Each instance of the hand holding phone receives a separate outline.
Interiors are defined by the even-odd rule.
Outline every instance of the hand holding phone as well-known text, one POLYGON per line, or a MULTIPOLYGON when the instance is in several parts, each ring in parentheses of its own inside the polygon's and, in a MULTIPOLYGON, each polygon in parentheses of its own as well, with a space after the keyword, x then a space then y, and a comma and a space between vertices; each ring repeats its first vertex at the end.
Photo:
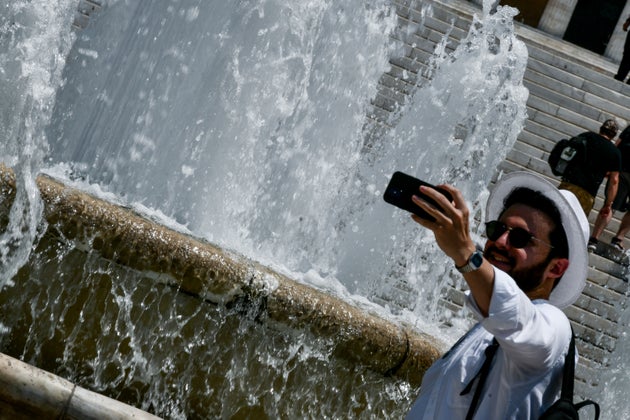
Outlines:
POLYGON ((419 189, 420 186, 427 186, 432 188, 443 194, 449 201, 453 200, 451 194, 447 191, 441 188, 436 187, 428 183, 401 172, 397 171, 393 175, 384 193, 383 197, 385 201, 399 208, 412 213, 420 217, 431 221, 435 221, 435 219, 412 201, 412 196, 416 195, 434 206, 438 209, 442 208, 431 198, 424 194, 419 189))

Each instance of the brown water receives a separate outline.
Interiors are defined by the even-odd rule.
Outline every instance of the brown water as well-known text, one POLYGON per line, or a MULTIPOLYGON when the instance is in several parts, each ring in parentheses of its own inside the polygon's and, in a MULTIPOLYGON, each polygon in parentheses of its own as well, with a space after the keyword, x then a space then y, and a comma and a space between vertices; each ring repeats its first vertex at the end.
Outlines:
POLYGON ((416 393, 406 382, 381 375, 332 357, 330 343, 302 331, 289 331, 247 312, 251 305, 234 304, 219 306, 188 295, 95 255, 78 250, 68 243, 46 235, 29 262, 14 279, 15 284, 0 291, 0 313, 5 332, 0 335, 0 351, 75 382, 81 386, 167 418, 402 418, 407 411, 416 393))

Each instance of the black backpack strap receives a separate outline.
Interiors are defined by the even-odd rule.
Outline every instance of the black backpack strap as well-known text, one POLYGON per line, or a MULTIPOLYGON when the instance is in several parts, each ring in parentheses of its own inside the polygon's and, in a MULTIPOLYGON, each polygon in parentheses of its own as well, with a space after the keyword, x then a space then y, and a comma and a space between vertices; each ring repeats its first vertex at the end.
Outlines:
POLYGON ((578 411, 583 407, 589 405, 593 405, 593 406, 595 410, 595 420, 598 420, 600 415, 600 409, 599 404, 591 400, 585 400, 581 402, 574 404, 576 411, 578 411))
POLYGON ((564 366, 562 383, 561 396, 562 399, 567 399, 572 402, 573 398, 574 388, 575 355, 575 338, 574 333, 571 326, 571 339, 568 351, 565 357, 565 362, 564 366))
MULTIPOLYGON (((572 332, 570 347, 568 352, 565 358, 565 362, 561 394, 561 399, 565 399, 571 402, 573 401, 574 383, 575 357, 575 337, 572 326, 571 328, 571 334, 572 332)), ((591 400, 585 400, 581 402, 574 404, 575 411, 579 411, 583 407, 589 405, 593 405, 595 412, 595 420, 599 420, 600 410, 599 404, 591 400)))
POLYGON ((489 373, 492 361, 499 345, 495 337, 485 351, 485 359, 481 368, 469 382, 460 394, 461 395, 465 395, 469 393, 476 378, 479 378, 477 386, 466 417, 466 420, 470 420, 472 419, 476 409, 484 386, 489 373))
POLYGON ((569 418, 578 418, 577 412, 583 407, 589 405, 593 405, 595 412, 595 420, 599 420, 600 410, 599 404, 591 400, 586 400, 579 403, 573 404, 574 381, 575 361, 575 335, 571 326, 571 339, 569 349, 565 358, 563 373, 561 393, 560 399, 545 412, 540 419, 569 418), (565 416, 570 413, 570 417, 565 416))
MULTIPOLYGON (((571 339, 568 351, 565 357, 562 382, 561 395, 559 400, 543 414, 541 418, 552 418, 551 412, 558 403, 564 403, 576 416, 578 410, 587 405, 593 405, 595 410, 595 420, 599 420, 600 408, 598 404, 591 400, 586 400, 576 404, 573 403, 575 361, 575 335, 571 326, 571 339)), ((483 365, 462 391, 459 395, 465 395, 469 393, 476 379, 479 379, 471 404, 467 413, 466 420, 471 420, 473 417, 480 399, 487 377, 488 377, 493 359, 499 346, 495 337, 485 351, 485 359, 483 365)), ((568 418, 564 416, 559 416, 562 418, 568 418)))

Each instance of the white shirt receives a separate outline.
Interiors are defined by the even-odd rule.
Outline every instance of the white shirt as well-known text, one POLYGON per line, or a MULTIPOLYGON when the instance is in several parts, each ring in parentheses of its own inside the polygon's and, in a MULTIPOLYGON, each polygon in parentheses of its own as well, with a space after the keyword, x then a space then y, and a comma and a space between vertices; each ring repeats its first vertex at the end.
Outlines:
POLYGON ((569 347, 571 336, 570 322, 563 312, 543 299, 531 301, 505 272, 495 268, 494 286, 488 317, 484 318, 470 294, 466 302, 479 321, 450 351, 432 365, 424 375, 419 395, 406 419, 455 420, 465 418, 473 397, 478 378, 469 393, 463 396, 458 395, 479 370, 485 359, 484 351, 494 336, 500 344, 496 354, 476 411, 474 418, 486 420, 515 419, 536 419, 559 398, 565 357, 569 347))

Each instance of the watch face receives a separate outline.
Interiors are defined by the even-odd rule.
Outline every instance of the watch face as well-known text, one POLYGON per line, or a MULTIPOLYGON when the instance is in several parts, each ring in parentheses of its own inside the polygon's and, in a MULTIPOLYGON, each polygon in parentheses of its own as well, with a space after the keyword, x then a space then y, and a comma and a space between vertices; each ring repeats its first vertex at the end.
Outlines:
POLYGON ((482 253, 478 251, 473 254, 470 259, 470 263, 475 267, 473 268, 478 268, 482 265, 483 261, 483 257, 482 253))

